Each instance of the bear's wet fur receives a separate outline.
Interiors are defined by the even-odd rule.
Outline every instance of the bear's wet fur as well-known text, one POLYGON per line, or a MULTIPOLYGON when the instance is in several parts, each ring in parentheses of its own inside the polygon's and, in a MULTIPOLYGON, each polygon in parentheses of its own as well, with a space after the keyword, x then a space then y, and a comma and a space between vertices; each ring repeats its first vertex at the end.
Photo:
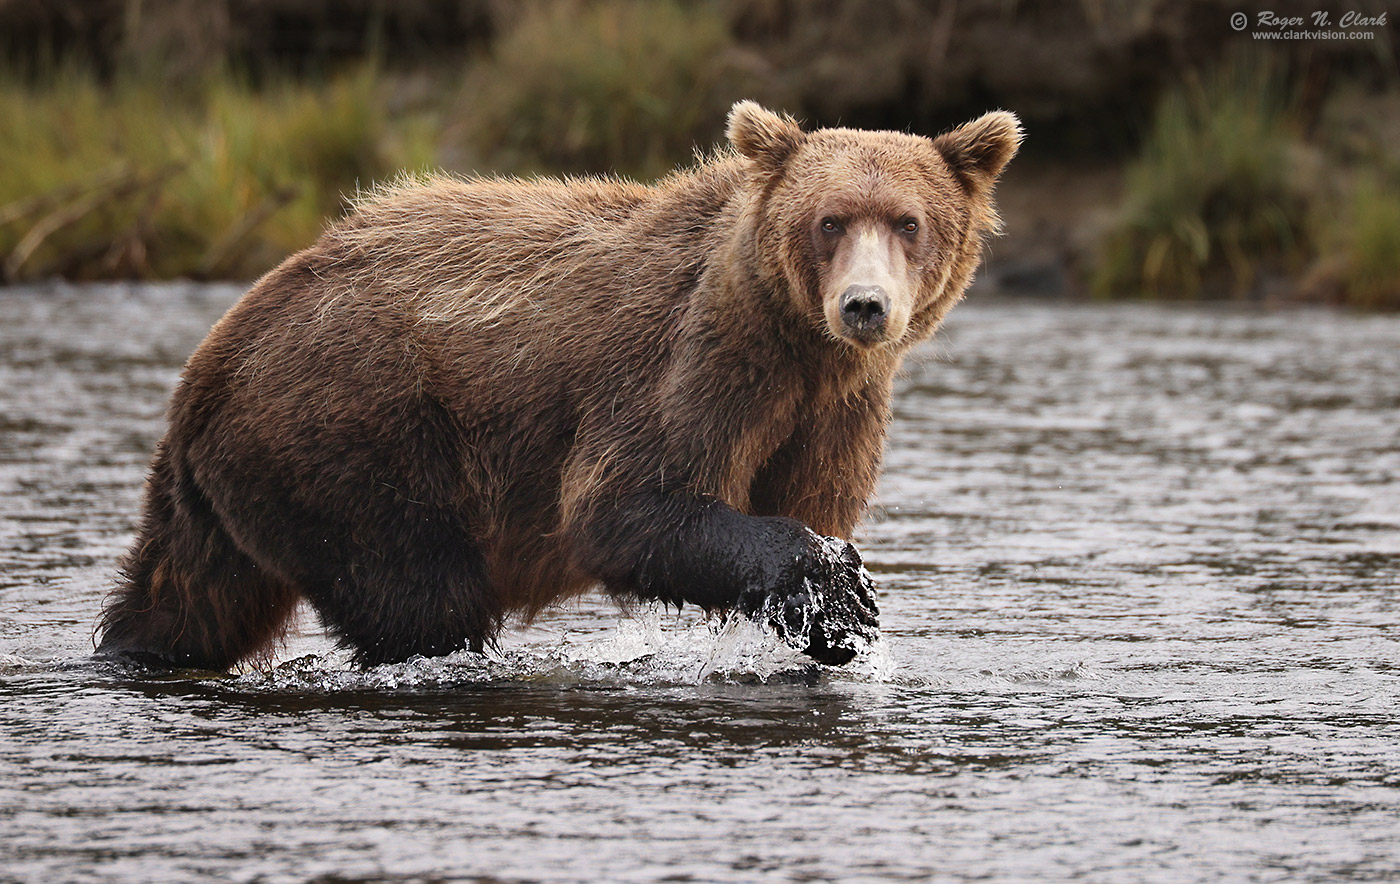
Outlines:
POLYGON ((218 670, 269 651, 302 597, 363 666, 484 645, 512 613, 526 616, 597 584, 614 595, 757 613, 767 599, 795 596, 805 582, 849 578, 862 568, 856 553, 822 559, 820 534, 849 539, 876 484, 895 371, 912 345, 929 337, 967 287, 996 221, 991 188, 1022 137, 1015 116, 998 111, 936 138, 832 128, 805 133, 790 119, 740 101, 729 115, 730 149, 649 186, 616 179, 525 180, 431 178, 385 187, 260 281, 218 322, 185 366, 149 476, 140 531, 102 617, 100 650, 218 670))

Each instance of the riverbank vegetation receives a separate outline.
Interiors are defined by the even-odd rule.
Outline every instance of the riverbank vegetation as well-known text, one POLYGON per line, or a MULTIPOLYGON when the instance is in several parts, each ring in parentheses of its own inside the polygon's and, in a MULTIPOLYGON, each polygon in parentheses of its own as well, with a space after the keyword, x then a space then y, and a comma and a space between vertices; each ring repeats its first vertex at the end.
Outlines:
POLYGON ((134 78, 105 82, 78 68, 66 68, 36 85, 0 85, 0 117, 12 123, 0 129, 0 249, 6 281, 58 275, 70 278, 249 278, 315 239, 325 219, 339 215, 345 195, 399 169, 430 165, 436 158, 429 129, 409 114, 391 115, 375 68, 366 65, 317 82, 283 82, 257 87, 234 76, 215 76, 177 91, 134 78))
POLYGON ((1204 77, 1192 76, 1162 99, 1137 156, 1127 166, 1123 201, 1103 237, 1091 283, 1101 297, 1140 292, 1163 298, 1245 297, 1264 289, 1288 286, 1285 296, 1345 303, 1365 308, 1400 309, 1400 156, 1386 134, 1385 102, 1364 101, 1345 119, 1347 101, 1357 102, 1356 94, 1335 96, 1312 126, 1303 116, 1298 84, 1266 56, 1243 56, 1230 60, 1204 77))
POLYGON ((1008 234, 993 254, 1021 279, 1067 278, 1066 289, 1109 297, 1306 299, 1400 309, 1400 94, 1393 47, 1251 47, 1222 27, 1189 34, 1178 5, 1093 4, 1008 12, 1004 2, 971 0, 951 12, 844 0, 799 14, 780 2, 594 0, 516 5, 460 0, 348 6, 330 19, 285 0, 166 0, 158 17, 144 0, 121 0, 100 21, 51 23, 41 3, 0 42, 0 278, 251 278, 312 241, 356 192, 401 170, 534 174, 602 172, 653 179, 721 140, 725 110, 740 95, 783 107, 813 123, 936 131, 997 104, 1020 112, 1030 137, 1006 190, 1008 234), (1071 213, 1058 198, 1090 166, 1096 181, 1112 178, 1091 212, 1071 213), (1173 65, 1143 65, 1149 50, 1175 59, 1173 65), (1028 205, 1037 223, 1019 223, 1028 205))

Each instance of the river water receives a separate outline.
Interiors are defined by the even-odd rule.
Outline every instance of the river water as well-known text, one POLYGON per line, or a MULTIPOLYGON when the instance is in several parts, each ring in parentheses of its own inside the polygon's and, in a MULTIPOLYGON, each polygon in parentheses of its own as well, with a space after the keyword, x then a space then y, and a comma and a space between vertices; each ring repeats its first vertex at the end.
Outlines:
POLYGON ((512 632, 497 651, 355 671, 306 614, 273 667, 228 675, 152 675, 91 660, 93 622, 133 528, 143 474, 179 364, 235 296, 235 288, 180 286, 0 289, 0 882, 244 882, 1376 881, 1400 879, 1400 318, 1142 305, 1068 306, 992 300, 961 305, 900 380, 886 475, 860 542, 880 587, 884 640, 846 670, 813 671, 755 629, 586 599, 512 632))

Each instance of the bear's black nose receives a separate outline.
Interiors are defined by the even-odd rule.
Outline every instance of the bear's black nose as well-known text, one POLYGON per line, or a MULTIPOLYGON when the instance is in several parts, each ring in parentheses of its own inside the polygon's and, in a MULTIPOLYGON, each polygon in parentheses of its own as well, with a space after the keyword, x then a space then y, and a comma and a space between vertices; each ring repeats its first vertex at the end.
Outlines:
POLYGON ((841 313, 843 322, 847 328, 863 337, 875 334, 883 328, 890 305, 889 299, 882 287, 870 285, 852 285, 845 290, 841 297, 841 313))

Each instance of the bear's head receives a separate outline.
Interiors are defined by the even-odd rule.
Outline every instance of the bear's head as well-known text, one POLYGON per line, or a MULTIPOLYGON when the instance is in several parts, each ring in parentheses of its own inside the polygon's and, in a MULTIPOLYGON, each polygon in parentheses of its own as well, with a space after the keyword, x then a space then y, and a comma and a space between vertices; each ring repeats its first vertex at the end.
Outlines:
POLYGON ((1017 150, 1023 134, 1015 115, 996 111, 938 137, 838 128, 804 132, 792 119, 771 112, 750 101, 740 101, 731 110, 726 134, 736 150, 750 161, 755 197, 753 221, 759 273, 789 292, 797 310, 834 338, 861 350, 906 346, 929 334, 965 289, 980 259, 984 239, 999 227, 991 195, 996 179, 1017 150))

